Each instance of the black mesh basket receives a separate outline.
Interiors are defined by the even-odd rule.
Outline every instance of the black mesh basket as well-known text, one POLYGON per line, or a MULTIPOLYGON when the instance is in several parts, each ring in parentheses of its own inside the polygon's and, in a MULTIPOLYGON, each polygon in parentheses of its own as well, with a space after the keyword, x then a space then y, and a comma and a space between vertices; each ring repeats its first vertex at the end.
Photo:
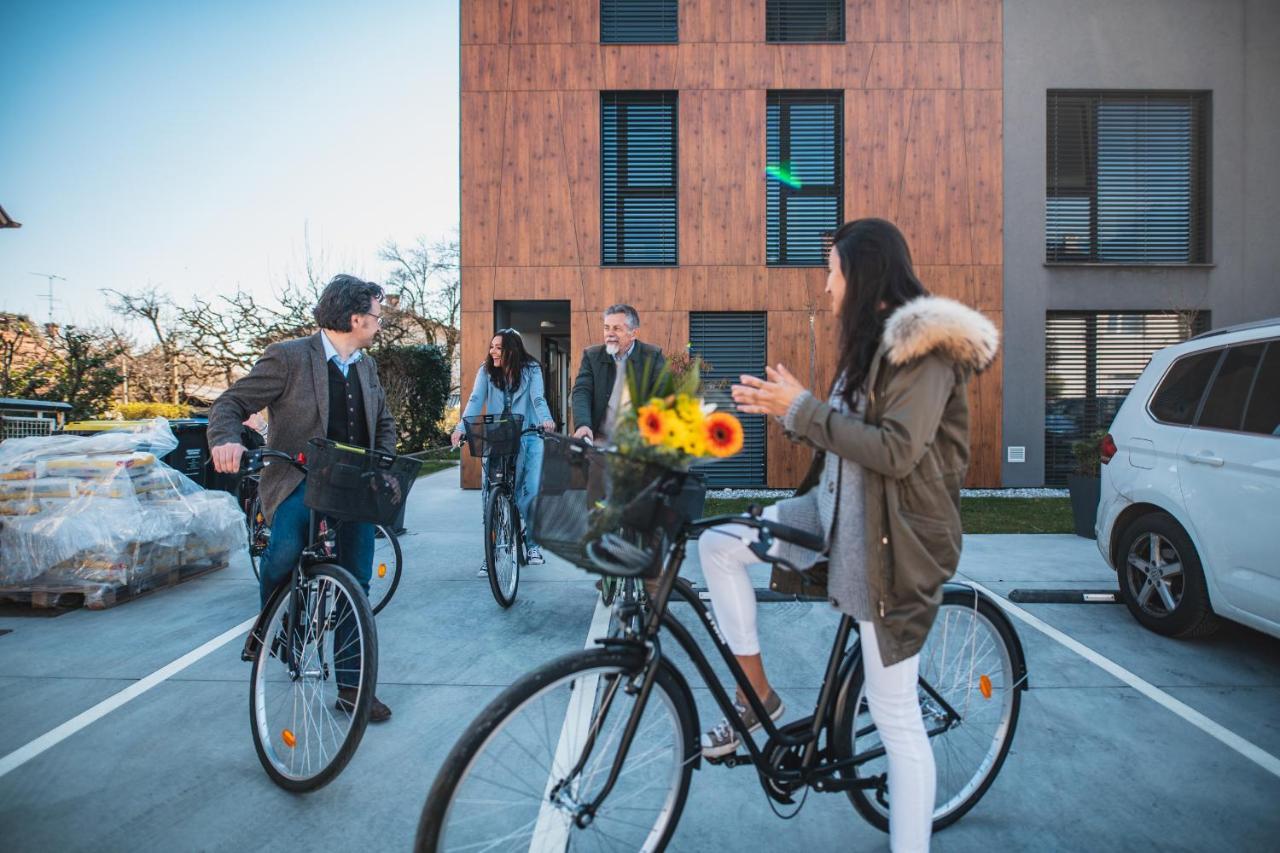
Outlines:
POLYGON ((523 428, 524 415, 507 414, 487 415, 464 417, 466 441, 473 457, 492 456, 505 456, 517 454, 523 428))
POLYGON ((305 500, 306 506, 336 520, 378 524, 392 527, 400 516, 422 463, 412 458, 344 445, 325 439, 312 439, 309 446, 305 500))
POLYGON ((687 521, 700 516, 706 487, 700 478, 661 465, 595 449, 585 443, 558 434, 544 437, 543 464, 539 492, 533 511, 533 532, 540 545, 589 572, 608 575, 654 577, 659 574, 668 545, 687 521))

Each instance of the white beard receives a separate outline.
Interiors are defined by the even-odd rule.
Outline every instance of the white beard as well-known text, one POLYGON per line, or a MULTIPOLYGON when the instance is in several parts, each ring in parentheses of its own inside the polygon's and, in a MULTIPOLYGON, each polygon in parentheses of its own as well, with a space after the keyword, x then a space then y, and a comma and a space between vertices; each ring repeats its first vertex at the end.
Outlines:
POLYGON ((607 343, 605 347, 607 354, 611 356, 616 356, 620 353, 620 348, 618 344, 614 343, 607 343))

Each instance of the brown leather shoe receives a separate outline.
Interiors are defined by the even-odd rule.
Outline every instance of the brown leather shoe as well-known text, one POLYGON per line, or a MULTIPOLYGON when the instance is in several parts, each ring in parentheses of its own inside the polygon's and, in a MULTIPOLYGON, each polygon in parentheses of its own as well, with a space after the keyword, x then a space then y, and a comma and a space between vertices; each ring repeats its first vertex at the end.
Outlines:
MULTIPOLYGON (((340 688, 338 692, 338 698, 335 704, 335 708, 349 713, 353 710, 357 700, 358 692, 356 688, 340 688)), ((369 722, 383 722, 389 719, 392 715, 391 709, 374 696, 370 705, 369 722)))

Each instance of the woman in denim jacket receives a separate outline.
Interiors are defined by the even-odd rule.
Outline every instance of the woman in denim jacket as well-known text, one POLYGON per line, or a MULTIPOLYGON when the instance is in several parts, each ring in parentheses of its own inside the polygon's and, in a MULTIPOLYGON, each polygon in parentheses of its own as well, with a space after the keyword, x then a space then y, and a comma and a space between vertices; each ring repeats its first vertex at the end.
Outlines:
MULTIPOLYGON (((478 371, 471 394, 462 415, 463 419, 484 413, 495 414, 506 412, 524 417, 524 427, 540 426, 548 432, 556 429, 545 396, 541 365, 527 354, 521 335, 513 329, 502 329, 492 338, 487 359, 478 371)), ((538 491, 543 451, 541 438, 533 433, 522 436, 516 471, 516 501, 521 517, 526 523, 527 558, 530 564, 542 564, 544 560, 528 525, 533 499, 538 491)), ((486 456, 482 481, 482 507, 487 506, 488 460, 486 456)), ((457 447, 463 438, 463 426, 461 421, 451 436, 452 446, 457 447)), ((483 562, 478 576, 486 576, 488 568, 483 562)))

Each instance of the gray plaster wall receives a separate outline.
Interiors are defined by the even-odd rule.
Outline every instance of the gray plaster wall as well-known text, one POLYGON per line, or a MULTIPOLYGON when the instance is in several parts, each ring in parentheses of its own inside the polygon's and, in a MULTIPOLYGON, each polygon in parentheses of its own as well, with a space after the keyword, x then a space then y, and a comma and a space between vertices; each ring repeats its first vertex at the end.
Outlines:
POLYGON ((1209 310, 1214 327, 1280 315, 1280 164, 1277 157, 1280 115, 1280 0, 1006 0, 1004 7, 1004 398, 1003 433, 1005 446, 1026 446, 1026 463, 1002 463, 1005 486, 1033 486, 1043 484, 1044 326, 1046 310, 1209 310), (1101 89, 1182 89, 1211 91, 1211 264, 1197 268, 1047 267, 1044 262, 1046 159, 1046 91, 1060 88, 1101 89))

